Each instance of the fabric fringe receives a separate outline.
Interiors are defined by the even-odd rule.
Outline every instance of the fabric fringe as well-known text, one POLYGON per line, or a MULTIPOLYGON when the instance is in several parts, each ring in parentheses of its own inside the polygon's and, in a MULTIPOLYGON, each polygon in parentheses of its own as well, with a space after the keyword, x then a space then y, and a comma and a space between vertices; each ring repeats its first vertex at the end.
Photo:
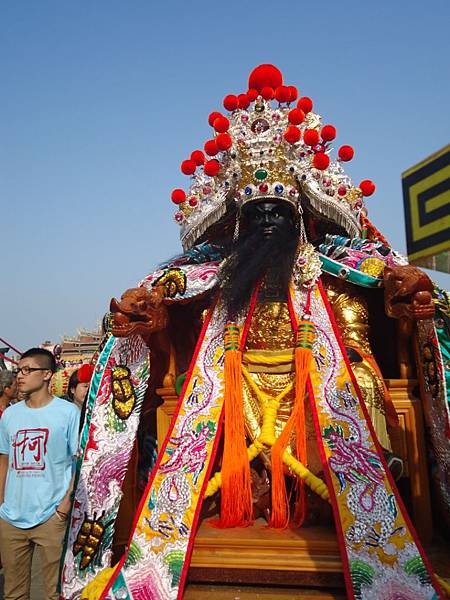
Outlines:
POLYGON ((350 237, 359 237, 361 233, 361 225, 355 216, 353 216, 342 200, 336 200, 322 191, 314 180, 309 180, 302 183, 301 186, 310 204, 315 211, 338 224, 346 230, 350 237))
POLYGON ((221 475, 222 482, 221 495, 221 514, 216 526, 223 528, 238 527, 245 527, 251 524, 253 519, 253 506, 251 486, 250 468, 247 453, 243 406, 241 363, 242 357, 239 348, 239 327, 235 324, 228 324, 225 328, 225 355, 224 376, 225 380, 224 407, 225 414, 224 447, 221 475))
MULTIPOLYGON (((312 350, 315 334, 315 326, 308 320, 301 320, 298 325, 296 347, 295 351, 296 387, 295 404, 292 412, 281 434, 272 448, 272 507, 270 527, 277 528, 287 528, 289 521, 289 503, 285 483, 283 463, 283 455, 289 443, 294 427, 296 432, 296 452, 298 460, 305 465, 307 461, 306 442, 305 409, 304 405, 306 384, 310 370, 312 358, 312 350)), ((303 523, 306 513, 306 492, 304 482, 302 478, 298 483, 295 516, 299 528, 303 523)))
POLYGON ((216 223, 227 213, 226 193, 220 192, 214 199, 213 207, 206 211, 202 214, 198 213, 194 216, 187 218, 184 225, 182 227, 180 236, 183 249, 185 251, 189 250, 207 230, 210 227, 216 223))

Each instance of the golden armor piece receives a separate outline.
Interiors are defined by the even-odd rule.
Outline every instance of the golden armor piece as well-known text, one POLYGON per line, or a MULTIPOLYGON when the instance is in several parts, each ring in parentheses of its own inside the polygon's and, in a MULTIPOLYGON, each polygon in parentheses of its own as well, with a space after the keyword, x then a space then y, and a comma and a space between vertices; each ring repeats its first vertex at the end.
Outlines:
POLYGON ((351 366, 373 424, 379 440, 383 448, 390 451, 392 450, 386 423, 385 404, 385 387, 375 362, 369 338, 369 315, 366 300, 361 296, 350 292, 342 285, 333 285, 328 287, 327 294, 344 346, 354 348, 361 356, 362 361, 350 361, 351 366))
MULTIPOLYGON (((282 395, 275 425, 275 437, 278 438, 291 414, 295 401, 294 337, 287 302, 263 302, 256 305, 252 319, 242 360, 244 369, 243 386, 244 414, 247 433, 252 443, 260 436, 263 416, 263 403, 282 395)), ((318 453, 311 413, 307 405, 308 401, 306 397, 305 403, 308 467, 311 472, 316 474, 322 472, 322 465, 318 453)), ((260 453, 265 465, 270 466, 270 450, 260 453)), ((287 449, 289 453, 295 455, 295 437, 293 436, 287 449)))
MULTIPOLYGON (((275 435, 279 436, 291 413, 295 400, 295 390, 292 385, 295 379, 294 356, 294 338, 287 302, 261 302, 255 307, 243 357, 243 366, 248 375, 243 378, 244 410, 246 429, 250 440, 254 442, 260 436, 264 401, 268 398, 275 398, 291 386, 281 400, 275 427, 275 435)), ((374 359, 369 338, 369 318, 367 304, 364 298, 350 292, 339 284, 327 288, 327 294, 344 346, 354 348, 361 355, 361 361, 351 361, 353 371, 382 447, 391 451, 391 444, 386 424, 385 405, 385 388, 374 359)), ((317 474, 323 469, 318 455, 313 422, 307 404, 305 408, 308 463, 308 469, 317 474)), ((266 451, 262 456, 266 466, 270 465, 270 452, 266 451)), ((288 450, 293 454, 296 440, 292 439, 288 450)))

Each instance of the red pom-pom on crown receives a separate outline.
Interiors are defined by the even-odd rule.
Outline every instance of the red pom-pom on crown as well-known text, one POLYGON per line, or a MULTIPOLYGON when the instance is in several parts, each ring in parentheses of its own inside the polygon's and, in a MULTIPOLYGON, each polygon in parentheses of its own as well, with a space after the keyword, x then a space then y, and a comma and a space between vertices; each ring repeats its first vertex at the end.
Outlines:
POLYGON ((289 101, 290 102, 294 102, 298 97, 298 90, 296 86, 290 85, 292 86, 288 86, 289 94, 290 94, 289 101))
POLYGON ((223 104, 226 110, 232 112, 238 108, 238 99, 236 95, 230 95, 232 94, 225 96, 224 101, 223 99, 223 104))
POLYGON ((209 156, 215 156, 219 151, 215 140, 213 139, 207 141, 204 146, 205 153, 209 156))
POLYGON ((336 136, 336 128, 332 125, 325 125, 322 127, 321 134, 322 140, 326 142, 334 140, 336 136))
POLYGON ((204 166, 204 173, 209 176, 215 176, 219 173, 220 169, 220 164, 218 160, 214 159, 207 161, 204 166))
POLYGON ((299 99, 297 104, 298 108, 300 108, 306 114, 312 111, 313 106, 313 102, 312 101, 309 97, 305 96, 299 99))
POLYGON ((196 168, 196 164, 193 160, 189 159, 187 160, 182 161, 181 166, 181 170, 183 174, 187 175, 191 175, 195 173, 196 168))
POLYGON ((216 144, 219 150, 222 151, 226 151, 230 149, 232 145, 232 140, 231 136, 227 133, 220 133, 215 139, 216 144))
POLYGON ((219 133, 223 133, 229 130, 230 124, 229 120, 225 117, 223 116, 219 116, 214 120, 213 125, 214 129, 219 133))
POLYGON ((191 159, 195 164, 195 165, 200 166, 204 164, 205 162, 205 157, 204 153, 200 150, 196 150, 192 152, 190 157, 191 159))
POLYGON ((276 88, 282 85, 283 81, 283 77, 281 72, 278 68, 271 64, 262 64, 255 68, 250 74, 248 84, 249 89, 254 88, 260 93, 264 87, 276 88))
POLYGON ((211 113, 210 114, 208 118, 208 122, 210 126, 213 126, 215 120, 223 116, 220 112, 216 111, 215 111, 211 113))
POLYGON ((250 105, 250 101, 247 95, 243 93, 238 95, 238 107, 241 109, 246 109, 250 105))
POLYGON ((304 139, 305 144, 306 144, 312 147, 316 146, 319 142, 319 134, 316 130, 312 129, 307 129, 304 133, 303 139, 304 139))
POLYGON ((284 135, 284 138, 288 143, 293 144, 299 141, 301 137, 301 132, 299 128, 294 126, 289 126, 286 130, 283 135, 284 135))
POLYGON ((340 160, 344 161, 344 162, 352 160, 354 156, 354 148, 348 145, 344 145, 339 148, 338 153, 340 160))
POLYGON ((302 110, 298 108, 293 108, 288 114, 288 119, 290 123, 294 125, 298 125, 302 123, 303 122, 305 118, 305 114, 302 110))
POLYGON ((320 170, 324 170, 328 167, 330 163, 330 159, 328 155, 322 152, 319 152, 314 155, 313 160, 313 166, 318 169, 320 170))
POLYGON ((182 203, 186 200, 186 194, 184 190, 180 189, 175 189, 172 191, 171 198, 172 202, 178 205, 182 203))
POLYGON ((261 96, 262 96, 264 100, 272 100, 274 97, 275 93, 273 88, 269 86, 265 86, 261 91, 261 96))
POLYGON ((360 188, 362 193, 364 197, 370 196, 375 192, 376 188, 375 184, 370 180, 364 180, 360 182, 359 187, 360 188))
POLYGON ((275 97, 277 101, 281 103, 285 103, 290 101, 290 91, 288 87, 284 86, 278 86, 275 90, 275 97))

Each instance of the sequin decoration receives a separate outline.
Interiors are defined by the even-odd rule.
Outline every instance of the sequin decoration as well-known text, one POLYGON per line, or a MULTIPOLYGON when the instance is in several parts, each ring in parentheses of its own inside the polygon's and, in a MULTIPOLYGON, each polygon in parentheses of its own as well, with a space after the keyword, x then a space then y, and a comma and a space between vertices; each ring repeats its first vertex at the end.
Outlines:
POLYGON ((85 517, 73 546, 73 555, 75 556, 81 553, 80 568, 82 570, 86 569, 91 563, 99 547, 100 543, 105 531, 105 527, 99 520, 91 519, 85 517))
POLYGON ((153 282, 153 286, 164 285, 165 297, 173 298, 177 295, 183 296, 186 290, 186 275, 181 268, 170 268, 162 272, 164 273, 153 282))
POLYGON ((128 419, 132 412, 136 402, 136 399, 133 387, 130 380, 130 370, 124 366, 117 366, 112 369, 112 380, 113 408, 115 413, 120 419, 124 420, 128 419))
POLYGON ((314 248, 311 244, 307 243, 299 248, 296 261, 294 265, 293 276, 293 281, 297 287, 310 287, 314 285, 320 277, 322 268, 320 259, 314 248))
POLYGON ((381 277, 386 266, 384 261, 380 259, 373 257, 375 258, 367 258, 360 262, 359 266, 359 270, 364 273, 365 273, 374 277, 381 277))

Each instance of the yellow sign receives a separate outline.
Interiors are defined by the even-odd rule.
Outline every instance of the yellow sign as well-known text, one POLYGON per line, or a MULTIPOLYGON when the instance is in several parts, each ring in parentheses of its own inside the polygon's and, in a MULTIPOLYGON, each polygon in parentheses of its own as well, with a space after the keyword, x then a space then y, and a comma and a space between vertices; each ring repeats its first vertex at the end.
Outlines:
POLYGON ((402 181, 408 257, 411 262, 440 254, 450 249, 450 144, 441 150, 406 171, 402 175, 402 181))

